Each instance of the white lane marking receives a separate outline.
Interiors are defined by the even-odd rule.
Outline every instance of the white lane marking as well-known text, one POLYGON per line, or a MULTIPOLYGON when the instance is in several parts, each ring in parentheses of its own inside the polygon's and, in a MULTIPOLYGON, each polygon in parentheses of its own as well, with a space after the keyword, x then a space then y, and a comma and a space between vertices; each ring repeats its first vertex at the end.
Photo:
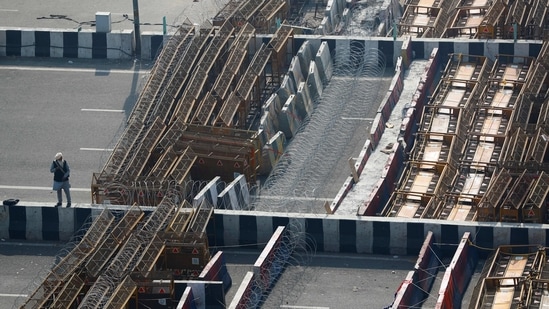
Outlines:
POLYGON ((15 9, 0 9, 0 12, 19 12, 19 10, 15 9))
POLYGON ((0 293, 0 297, 26 297, 29 295, 25 294, 10 294, 0 293))
POLYGON ((108 109, 90 109, 82 108, 81 111, 88 112, 109 112, 118 113, 122 113, 126 112, 124 110, 108 109))
MULTIPOLYGON (((35 190, 48 191, 52 191, 52 187, 48 187, 28 186, 16 186, 0 185, 0 189, 5 189, 24 190, 35 190)), ((91 192, 91 188, 74 188, 74 187, 70 189, 71 191, 84 192, 91 192)))
POLYGON ((310 306, 300 306, 284 305, 280 305, 280 308, 284 308, 301 309, 330 309, 330 307, 326 307, 310 306))
POLYGON ((310 201, 333 201, 333 198, 329 198, 311 197, 299 197, 279 196, 272 196, 264 195, 260 195, 258 196, 254 196, 261 199, 288 200, 310 201))
POLYGON ((41 71, 64 72, 78 72, 82 73, 83 72, 108 74, 112 73, 129 74, 139 73, 140 74, 145 74, 149 73, 149 70, 137 70, 137 71, 129 69, 129 70, 112 69, 108 70, 97 69, 89 68, 91 69, 83 68, 78 68, 50 67, 52 68, 46 67, 32 67, 10 66, 0 66, 0 70, 12 70, 35 71, 41 71))
POLYGON ((80 150, 85 151, 112 151, 115 149, 101 148, 80 148, 80 150))
POLYGON ((368 118, 352 117, 341 117, 342 120, 359 120, 368 121, 372 121, 375 119, 373 118, 368 118))

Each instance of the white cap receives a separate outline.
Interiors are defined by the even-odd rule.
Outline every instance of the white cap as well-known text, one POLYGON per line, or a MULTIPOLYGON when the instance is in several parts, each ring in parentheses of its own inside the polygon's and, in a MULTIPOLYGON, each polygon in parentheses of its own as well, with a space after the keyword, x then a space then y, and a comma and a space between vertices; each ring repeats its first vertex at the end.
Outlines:
POLYGON ((55 159, 57 160, 61 159, 63 155, 61 154, 63 153, 59 152, 55 155, 55 159))

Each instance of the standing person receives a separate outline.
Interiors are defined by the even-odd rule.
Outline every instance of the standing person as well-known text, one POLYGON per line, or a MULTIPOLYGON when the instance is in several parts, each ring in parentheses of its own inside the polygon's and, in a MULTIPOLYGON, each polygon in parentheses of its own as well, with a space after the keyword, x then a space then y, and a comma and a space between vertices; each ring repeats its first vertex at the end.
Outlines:
POLYGON ((71 207, 70 182, 69 184, 70 170, 69 165, 67 161, 63 160, 63 156, 61 152, 60 152, 55 155, 55 159, 52 163, 50 167, 50 171, 54 174, 53 190, 57 192, 57 201, 56 207, 62 206, 62 194, 61 190, 65 191, 65 195, 67 200, 67 207, 71 207))

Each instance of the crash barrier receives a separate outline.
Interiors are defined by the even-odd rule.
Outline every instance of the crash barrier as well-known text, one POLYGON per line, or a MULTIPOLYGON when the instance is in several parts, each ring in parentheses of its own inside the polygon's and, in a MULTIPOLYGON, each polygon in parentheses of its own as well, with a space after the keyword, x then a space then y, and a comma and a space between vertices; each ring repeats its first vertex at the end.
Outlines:
POLYGON ((291 254, 291 248, 284 239, 285 227, 280 225, 274 232, 271 238, 254 264, 253 271, 247 273, 236 294, 228 308, 258 308, 263 299, 273 287, 276 281, 282 273, 291 254))
POLYGON ((36 29, 14 28, 5 28, 0 30, 0 56, 33 57, 70 58, 111 59, 131 59, 133 56, 133 31, 127 30, 112 31, 107 33, 99 33, 92 30, 62 29, 36 29))
POLYGON ((223 282, 224 291, 228 291, 232 284, 232 279, 227 269, 224 255, 222 251, 218 251, 210 260, 199 275, 197 280, 208 281, 219 281, 223 282))
MULTIPOLYGON (((252 248, 261 248, 259 244, 267 243, 278 226, 286 226, 291 218, 304 227, 303 232, 310 236, 310 241, 314 243, 316 250, 320 252, 344 252, 353 253, 415 255, 421 248, 428 231, 432 231, 438 242, 456 246, 460 242, 462 233, 469 232, 475 236, 474 244, 484 248, 495 248, 504 245, 545 243, 549 236, 549 225, 505 223, 445 221, 430 219, 396 218, 381 217, 283 213, 269 212, 224 210, 216 210, 207 225, 208 243, 212 246, 248 246, 252 248)), ((76 205, 70 208, 47 206, 28 206, 23 201, 15 206, 0 206, 0 239, 43 241, 69 241, 90 216, 94 217, 100 214, 105 207, 114 211, 119 211, 127 208, 110 205, 76 205)), ((154 207, 140 207, 147 213, 152 211, 154 207)))
MULTIPOLYGON (((123 30, 100 33, 87 29, 78 30, 73 29, 29 28, 0 27, 0 56, 30 57, 131 59, 135 54, 135 42, 133 30, 123 30)), ((384 37, 377 37, 359 38, 346 36, 328 35, 321 36, 296 34, 291 41, 288 48, 289 53, 295 54, 306 40, 318 48, 321 42, 325 42, 333 52, 336 48, 349 51, 352 44, 363 44, 365 50, 378 49, 385 55, 387 66, 395 66, 398 58, 402 56, 402 47, 411 48, 411 59, 428 59, 433 49, 438 48, 444 57, 456 53, 483 56, 495 61, 497 55, 503 54, 527 57, 536 57, 541 49, 542 41, 531 40, 514 42, 513 40, 460 40, 439 38, 435 39, 425 38, 400 38, 396 40, 384 37)), ((159 53, 164 41, 169 39, 169 35, 165 36, 160 32, 142 31, 141 36, 141 60, 153 60, 159 53)), ((263 42, 268 43, 272 35, 258 35, 250 43, 251 50, 256 46, 260 46, 263 42)), ((318 66, 321 75, 323 68, 318 66)))
POLYGON ((473 274, 477 263, 477 249, 471 245, 472 241, 471 233, 466 232, 462 238, 452 260, 446 270, 441 285, 437 301, 436 308, 444 309, 457 308, 461 308, 461 303, 465 292, 473 274))
POLYGON ((182 296, 178 304, 177 305, 176 309, 197 309, 197 308, 193 301, 195 298, 192 292, 192 288, 190 287, 186 287, 182 296))
POLYGON ((432 51, 424 72, 420 79, 420 81, 410 103, 400 127, 400 136, 406 144, 406 152, 410 152, 414 144, 415 134, 418 129, 418 124, 422 116, 423 108, 428 102, 429 98, 434 92, 440 78, 440 67, 443 62, 441 61, 442 55, 439 49, 437 48, 432 51))
POLYGON ((302 125, 303 121, 311 115, 315 104, 319 99, 326 84, 332 76, 333 66, 330 50, 327 43, 318 41, 314 44, 304 40, 293 58, 279 88, 271 95, 262 108, 262 115, 258 132, 260 141, 266 151, 263 154, 261 166, 265 167, 260 172, 266 174, 272 170, 266 167, 274 167, 283 153, 287 145, 286 141, 293 138, 302 125))
MULTIPOLYGON (((173 295, 169 294, 170 286, 163 287, 161 292, 158 287, 152 289, 152 294, 140 294, 139 299, 139 308, 158 308, 159 303, 157 298, 173 299, 178 300, 176 308, 187 309, 224 309, 226 308, 224 283, 220 281, 190 280, 173 280, 173 295), (146 298, 152 298, 150 301, 146 298)), ((169 280, 153 280, 156 286, 161 285, 166 282, 170 283, 169 280)), ((134 305, 131 300, 127 307, 136 308, 137 304, 134 305)), ((170 302, 166 302, 168 306, 170 302)))
MULTIPOLYGON (((419 114, 422 110, 433 90, 425 85, 436 84, 438 81, 439 62, 438 49, 434 49, 426 66, 410 102, 406 106, 403 110, 403 117, 400 124, 399 135, 399 143, 395 140, 382 175, 365 201, 358 209, 357 214, 369 216, 374 216, 378 214, 386 203, 388 202, 397 182, 401 169, 406 158, 406 154, 410 151, 413 145, 418 123, 421 115, 419 114)), ((386 126, 394 107, 400 98, 403 87, 403 83, 393 79, 394 88, 392 88, 393 92, 388 95, 386 101, 380 108, 378 114, 381 120, 376 127, 376 130, 382 132, 386 126)), ((372 144, 375 136, 371 134, 370 144, 372 144)), ((397 64, 397 70, 401 66, 397 64)), ((379 133, 379 140, 382 133, 379 133)))
POLYGON ((258 280, 257 284, 260 285, 262 290, 270 289, 273 284, 278 278, 285 266, 278 264, 276 256, 284 250, 282 242, 282 238, 285 227, 281 226, 276 229, 271 238, 254 264, 253 269, 254 274, 258 280))
POLYGON ((392 308, 410 308, 417 307, 427 298, 435 280, 440 265, 440 261, 438 257, 438 248, 435 244, 435 238, 433 232, 429 231, 419 252, 417 261, 413 271, 410 271, 396 293, 392 308))
POLYGON ((405 38, 404 38, 402 43, 400 56, 402 60, 402 70, 407 70, 410 66, 411 62, 412 62, 414 57, 413 56, 411 37, 407 37, 405 38))
POLYGON ((401 143, 395 143, 392 147, 391 152, 387 160, 381 176, 375 185, 373 190, 367 197, 362 205, 358 209, 357 214, 367 216, 376 216, 390 199, 391 195, 394 190, 402 168, 406 155, 403 144, 401 143))
POLYGON ((403 89, 403 72, 400 67, 401 59, 399 58, 393 79, 392 80, 390 86, 384 99, 379 106, 378 111, 375 117, 371 128, 369 137, 371 145, 375 149, 378 145, 382 135, 389 120, 394 107, 399 100, 403 89))

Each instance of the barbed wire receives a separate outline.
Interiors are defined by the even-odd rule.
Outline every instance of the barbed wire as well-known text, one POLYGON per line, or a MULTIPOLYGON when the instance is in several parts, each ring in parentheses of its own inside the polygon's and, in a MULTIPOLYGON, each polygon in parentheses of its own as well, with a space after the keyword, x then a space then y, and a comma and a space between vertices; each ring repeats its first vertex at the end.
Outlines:
POLYGON ((310 117, 306 118, 279 161, 261 188, 260 196, 272 196, 285 197, 278 199, 259 199, 253 204, 252 208, 263 211, 298 212, 317 213, 325 211, 318 202, 323 186, 335 167, 353 134, 361 123, 356 121, 350 121, 345 118, 365 118, 373 109, 377 109, 376 100, 386 63, 384 55, 377 49, 366 50, 363 44, 351 44, 349 52, 342 49, 335 50, 334 73, 321 98, 313 98, 314 110, 310 117))

